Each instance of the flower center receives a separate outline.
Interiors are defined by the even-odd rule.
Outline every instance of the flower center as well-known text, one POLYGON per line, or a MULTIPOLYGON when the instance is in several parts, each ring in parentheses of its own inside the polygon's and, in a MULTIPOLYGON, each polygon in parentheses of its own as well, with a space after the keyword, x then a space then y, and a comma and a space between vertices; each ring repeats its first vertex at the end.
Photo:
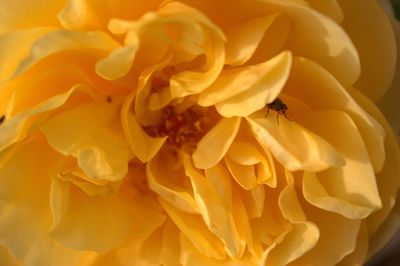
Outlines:
POLYGON ((199 107, 195 106, 188 108, 181 112, 176 111, 173 106, 166 106, 162 111, 161 123, 157 125, 153 126, 147 126, 143 127, 147 134, 153 137, 163 137, 167 136, 167 142, 176 146, 180 148, 185 144, 189 144, 189 146, 195 145, 200 139, 203 135, 205 131, 204 132, 205 117, 199 107))

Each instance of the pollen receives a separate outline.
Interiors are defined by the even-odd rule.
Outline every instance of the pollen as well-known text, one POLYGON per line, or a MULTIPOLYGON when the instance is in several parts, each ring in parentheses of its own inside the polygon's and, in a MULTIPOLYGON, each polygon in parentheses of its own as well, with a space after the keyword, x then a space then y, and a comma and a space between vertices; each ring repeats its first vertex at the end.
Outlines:
POLYGON ((193 145, 191 144, 197 143, 199 139, 203 136, 204 132, 204 128, 205 118, 203 114, 199 108, 195 107, 191 107, 179 113, 177 113, 173 106, 168 106, 163 109, 161 123, 155 126, 147 126, 143 128, 150 136, 155 137, 163 137, 167 136, 167 142, 179 148, 186 144, 193 145))

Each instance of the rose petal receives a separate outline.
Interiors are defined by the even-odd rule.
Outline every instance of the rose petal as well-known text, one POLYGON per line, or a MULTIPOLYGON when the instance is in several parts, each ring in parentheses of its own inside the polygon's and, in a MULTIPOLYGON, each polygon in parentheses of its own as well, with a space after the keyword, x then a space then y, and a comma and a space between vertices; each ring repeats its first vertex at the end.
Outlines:
POLYGON ((377 1, 369 0, 354 0, 352 1, 340 0, 338 1, 343 11, 345 19, 342 25, 355 44, 360 57, 362 71, 360 77, 354 85, 358 89, 373 100, 376 100, 384 94, 391 85, 394 73, 396 62, 396 43, 392 28, 390 21, 380 6, 377 1))
POLYGON ((369 247, 368 231, 364 223, 362 223, 359 231, 357 240, 356 241, 356 246, 354 251, 348 255, 337 264, 338 266, 357 265, 363 265, 366 261, 370 261, 366 258, 369 247))
POLYGON ((313 223, 307 221, 297 197, 294 185, 289 185, 284 188, 279 197, 279 205, 282 211, 282 215, 292 223, 292 228, 280 243, 270 251, 264 253, 262 259, 264 264, 277 265, 286 265, 291 262, 302 256, 317 244, 319 237, 319 231, 317 226, 313 223))
POLYGON ((343 157, 345 161, 344 166, 340 167, 330 168, 322 172, 316 173, 305 173, 303 178, 303 192, 306 199, 312 204, 326 210, 338 213, 351 219, 360 219, 366 217, 376 210, 382 207, 382 204, 376 182, 375 174, 370 162, 367 150, 360 134, 356 126, 349 116, 342 112, 332 111, 321 111, 314 112, 307 117, 307 123, 313 131, 325 137, 330 143, 334 143, 336 149, 343 157), (338 133, 340 129, 340 136, 338 133))
POLYGON ((228 92, 227 96, 222 93, 222 101, 215 104, 218 112, 225 117, 240 116, 247 116, 256 111, 264 108, 266 104, 272 102, 280 93, 288 78, 292 62, 292 57, 290 52, 285 51, 260 66, 260 69, 248 67, 245 68, 250 70, 248 73, 244 72, 244 77, 239 71, 239 75, 235 75, 230 77, 222 77, 220 85, 218 82, 215 84, 216 88, 225 88, 223 89, 228 92), (242 92, 237 94, 231 92, 242 92), (228 95, 228 99, 224 100, 228 95))
MULTIPOLYGON (((74 194, 63 199, 69 201, 64 203, 67 207, 60 221, 51 233, 52 237, 67 247, 80 250, 92 250, 98 252, 104 252, 109 251, 127 242, 128 239, 134 239, 139 242, 145 239, 157 228, 163 223, 165 218, 157 204, 152 197, 141 194, 133 194, 127 185, 123 185, 117 193, 106 196, 89 196, 80 191, 72 186, 67 187, 68 193, 74 194)), ((68 186, 67 182, 60 185, 68 186)))
POLYGON ((200 169, 205 169, 210 168, 216 165, 224 156, 229 148, 235 137, 239 129, 240 125, 240 117, 235 117, 233 118, 223 118, 200 140, 195 151, 192 156, 195 166, 200 169))
POLYGON ((340 166, 344 164, 344 159, 327 141, 298 124, 292 121, 285 119, 280 119, 279 126, 273 116, 267 117, 259 113, 253 115, 247 119, 255 135, 262 146, 271 151, 275 158, 282 163, 285 167, 291 171, 301 170, 312 171, 320 171, 333 166, 340 166))
POLYGON ((5 32, 9 31, 13 31, 26 28, 32 28, 40 26, 54 26, 59 27, 59 23, 54 15, 62 8, 64 1, 60 0, 56 0, 51 2, 44 0, 40 0, 33 2, 26 0, 16 0, 14 1, 2 1, 0 5, 0 35, 5 32), (47 12, 43 12, 44 9, 47 12))
MULTIPOLYGON (((0 77, 4 79, 15 77, 26 71, 28 69, 44 58, 57 53, 70 50, 82 52, 97 57, 104 55, 109 51, 119 46, 119 43, 117 42, 105 33, 99 32, 76 32, 64 30, 61 30, 46 32, 46 29, 28 32, 28 35, 31 39, 28 47, 27 45, 23 45, 19 57, 13 58, 12 66, 16 67, 1 70, 6 73, 0 73, 0 77), (29 55, 27 52, 29 48, 29 55)), ((15 50, 15 47, 10 45, 11 40, 7 40, 4 51, 5 54, 13 54, 15 50)), ((22 37, 24 33, 20 33, 19 36, 16 34, 11 34, 10 38, 14 39, 12 43, 22 37)))
POLYGON ((224 258, 225 254, 223 245, 217 237, 211 233, 204 223, 202 219, 198 215, 188 214, 180 211, 173 207, 164 200, 160 200, 161 205, 180 230, 200 252, 209 257, 220 260, 224 258))
POLYGON ((259 18, 255 18, 239 24, 231 26, 226 33, 227 42, 226 49, 226 55, 225 64, 232 65, 232 66, 241 65, 247 62, 255 52, 259 45, 264 35, 269 29, 279 15, 278 14, 274 14, 259 18))
POLYGON ((331 109, 338 110, 342 110, 349 114, 357 125, 367 147, 375 172, 379 172, 382 168, 385 158, 384 141, 385 133, 381 125, 363 109, 360 106, 338 82, 330 73, 314 62, 304 58, 295 58, 293 61, 293 66, 291 75, 285 88, 285 92, 300 100, 308 103, 313 109, 322 110, 331 109))
POLYGON ((7 147, 23 138, 26 135, 30 125, 29 124, 31 118, 35 116, 52 110, 58 108, 64 104, 73 93, 73 92, 85 88, 81 85, 77 85, 72 88, 68 91, 62 94, 57 95, 38 105, 32 108, 18 114, 7 120, 1 125, 0 130, 0 151, 4 150, 7 147))
POLYGON ((239 233, 237 229, 231 209, 226 208, 233 205, 226 205, 222 199, 216 195, 213 188, 210 185, 205 177, 195 169, 190 161, 190 157, 187 157, 184 162, 186 173, 190 178, 191 180, 194 192, 194 196, 203 218, 210 231, 220 238, 224 244, 227 251, 230 256, 236 258, 240 258, 243 254, 246 242, 239 233))
POLYGON ((45 122, 41 128, 49 143, 54 149, 65 155, 70 155, 75 157, 79 166, 90 178, 99 179, 104 179, 113 181, 120 180, 125 176, 128 171, 128 161, 130 157, 129 149, 117 132, 118 129, 114 129, 108 125, 116 118, 118 109, 117 105, 106 103, 100 103, 98 104, 85 104, 65 112, 45 122))
POLYGON ((182 211, 189 213, 199 213, 199 210, 194 198, 193 190, 190 184, 181 181, 187 179, 181 164, 180 158, 172 153, 161 151, 158 155, 146 164, 146 171, 149 188, 174 207, 182 211))
POLYGON ((344 15, 340 5, 337 0, 328 0, 324 1, 314 0, 308 0, 308 4, 309 3, 311 7, 328 16, 334 20, 338 23, 342 23, 344 19, 344 15))

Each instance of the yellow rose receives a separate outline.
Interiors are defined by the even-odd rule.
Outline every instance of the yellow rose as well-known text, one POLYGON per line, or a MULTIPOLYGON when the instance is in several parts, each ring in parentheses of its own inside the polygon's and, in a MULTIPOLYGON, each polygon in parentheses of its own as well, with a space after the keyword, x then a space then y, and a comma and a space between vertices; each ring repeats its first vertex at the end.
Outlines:
POLYGON ((4 0, 0 7, 0 265, 82 266, 173 265, 361 265, 383 247, 400 225, 397 193, 400 186, 400 154, 395 135, 376 105, 389 90, 395 71, 397 49, 390 21, 376 1, 370 0, 239 0, 201 1, 55 0, 4 0))

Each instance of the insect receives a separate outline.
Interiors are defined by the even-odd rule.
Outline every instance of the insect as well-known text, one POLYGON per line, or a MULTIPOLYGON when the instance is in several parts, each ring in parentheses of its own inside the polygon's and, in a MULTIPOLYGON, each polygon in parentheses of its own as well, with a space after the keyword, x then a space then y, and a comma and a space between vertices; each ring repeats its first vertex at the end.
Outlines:
POLYGON ((266 107, 268 111, 266 115, 267 117, 271 109, 277 112, 277 122, 279 126, 279 115, 284 115, 286 119, 291 120, 287 117, 286 112, 288 109, 287 105, 281 100, 278 98, 277 97, 274 101, 266 105, 266 107))

